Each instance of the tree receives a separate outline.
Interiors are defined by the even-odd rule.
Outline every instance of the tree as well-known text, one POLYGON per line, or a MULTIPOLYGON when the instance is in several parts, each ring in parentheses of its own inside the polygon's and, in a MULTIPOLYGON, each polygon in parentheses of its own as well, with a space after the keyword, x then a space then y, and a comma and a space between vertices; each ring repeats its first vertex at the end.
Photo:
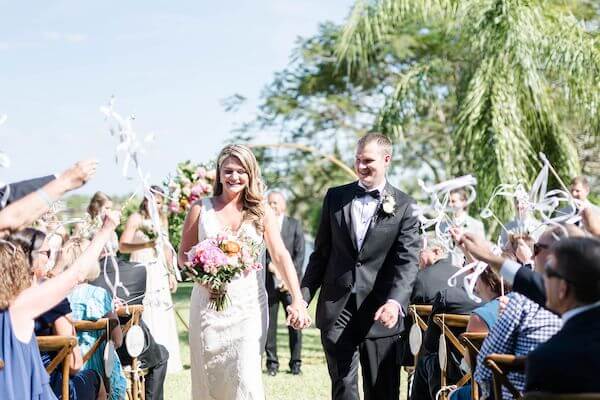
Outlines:
MULTIPOLYGON (((595 15, 581 2, 560 2, 513 0, 383 0, 368 3, 358 0, 348 20, 337 48, 337 57, 348 76, 369 76, 373 64, 379 62, 380 52, 417 24, 424 36, 437 35, 443 39, 443 48, 406 58, 401 63, 402 75, 398 77, 395 90, 387 96, 379 119, 388 131, 395 127, 397 131, 411 123, 424 123, 417 111, 419 104, 436 91, 422 88, 436 88, 443 103, 456 106, 446 122, 452 149, 451 158, 451 174, 474 173, 478 178, 479 206, 499 183, 531 182, 539 167, 538 152, 544 152, 564 179, 581 172, 581 164, 575 143, 576 133, 568 129, 576 126, 597 138, 600 125, 600 54, 597 36, 567 11, 575 10, 582 15, 595 15)), ((508 202, 497 207, 497 214, 505 218, 509 211, 508 202)))

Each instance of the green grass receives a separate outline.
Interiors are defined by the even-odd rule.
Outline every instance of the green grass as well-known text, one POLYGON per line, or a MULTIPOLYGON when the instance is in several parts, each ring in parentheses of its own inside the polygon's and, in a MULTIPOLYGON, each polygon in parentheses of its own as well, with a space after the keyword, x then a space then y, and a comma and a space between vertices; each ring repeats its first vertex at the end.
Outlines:
MULTIPOLYGON (((324 355, 321 344, 319 331, 315 328, 310 328, 303 331, 302 363, 302 375, 298 376, 291 375, 287 370, 289 359, 288 334, 283 318, 284 312, 280 310, 279 315, 277 337, 280 362, 280 373, 274 377, 266 375, 263 361, 263 379, 267 399, 272 400, 303 399, 325 400, 330 398, 330 383, 324 355)), ((191 381, 189 359, 189 348, 187 330, 179 318, 177 319, 179 334, 181 355, 184 366, 184 371, 177 374, 167 375, 165 387, 165 398, 172 400, 191 400, 191 381)), ((189 316, 189 304, 192 287, 191 283, 184 283, 179 285, 177 292, 174 296, 175 308, 178 313, 187 323, 189 316)), ((402 393, 400 398, 405 399, 405 374, 402 378, 402 393)), ((314 301, 309 312, 314 316, 314 301)))

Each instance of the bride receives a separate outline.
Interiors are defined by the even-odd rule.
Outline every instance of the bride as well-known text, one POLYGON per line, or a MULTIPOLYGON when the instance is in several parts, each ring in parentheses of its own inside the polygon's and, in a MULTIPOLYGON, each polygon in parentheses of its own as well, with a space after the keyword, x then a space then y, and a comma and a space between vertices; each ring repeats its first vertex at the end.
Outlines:
MULTIPOLYGON (((192 386, 192 398, 208 400, 265 400, 261 371, 261 354, 265 345, 267 325, 267 301, 262 270, 235 278, 228 286, 229 305, 224 311, 215 311, 209 307, 210 291, 200 284, 194 284, 190 307, 190 330, 189 335, 191 358, 192 386)), ((179 254, 179 262, 183 265, 187 260, 185 254, 200 241, 227 232, 238 235, 242 233, 256 241, 265 243, 286 284, 291 290, 293 302, 288 309, 290 313, 288 321, 295 329, 306 328, 310 323, 293 264, 280 236, 277 219, 271 209, 265 206, 259 167, 251 149, 241 145, 227 145, 218 156, 214 197, 201 200, 192 206, 185 220, 179 254)))

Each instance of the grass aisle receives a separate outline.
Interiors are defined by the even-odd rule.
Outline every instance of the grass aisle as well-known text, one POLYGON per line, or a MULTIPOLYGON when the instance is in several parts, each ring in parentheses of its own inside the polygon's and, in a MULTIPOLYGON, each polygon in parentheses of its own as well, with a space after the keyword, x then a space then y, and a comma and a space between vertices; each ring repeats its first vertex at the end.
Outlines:
MULTIPOLYGON (((325 400, 330 398, 330 384, 323 351, 320 341, 319 331, 315 328, 310 328, 304 331, 302 353, 303 363, 302 368, 303 374, 299 376, 294 376, 287 372, 287 367, 289 360, 288 335, 283 318, 284 313, 282 308, 279 314, 279 325, 277 338, 281 369, 279 375, 272 377, 266 375, 263 362, 263 380, 268 400, 306 399, 325 400)), ((191 400, 190 388, 191 384, 189 358, 189 348, 187 332, 179 318, 177 321, 179 333, 181 355, 184 365, 184 372, 168 375, 165 384, 165 398, 172 400, 191 400)), ((189 316, 189 304, 192 287, 192 283, 184 283, 179 285, 177 292, 174 296, 175 308, 187 323, 189 316)), ((310 314, 314 316, 314 301, 311 307, 310 314)), ((406 398, 402 394, 400 398, 406 398)))

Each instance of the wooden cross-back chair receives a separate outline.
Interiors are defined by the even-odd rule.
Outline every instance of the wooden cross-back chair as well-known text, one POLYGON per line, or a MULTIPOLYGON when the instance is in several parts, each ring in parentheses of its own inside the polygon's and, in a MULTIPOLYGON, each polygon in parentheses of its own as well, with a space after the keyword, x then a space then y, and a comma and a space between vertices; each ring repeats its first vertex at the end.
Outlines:
POLYGON ((510 381, 507 375, 511 372, 519 372, 523 373, 525 370, 525 365, 526 357, 507 354, 491 354, 485 358, 485 363, 491 370, 493 374, 493 391, 496 398, 502 398, 502 386, 506 387, 507 389, 515 399, 522 399, 523 395, 510 381))
POLYGON ((460 335, 459 338, 464 347, 466 354, 466 358, 469 364, 469 367, 471 371, 471 399, 475 400, 479 400, 479 388, 473 376, 476 364, 477 357, 479 353, 484 340, 488 337, 488 332, 465 332, 460 335))
POLYGON ((535 392, 529 392, 524 395, 523 399, 526 400, 600 400, 600 393, 563 393, 555 394, 551 393, 535 392))
POLYGON ((38 336, 36 337, 38 345, 40 351, 49 352, 58 352, 46 368, 46 371, 50 374, 55 371, 58 366, 62 364, 62 384, 61 391, 63 400, 69 400, 69 390, 70 366, 67 357, 71 354, 73 349, 77 344, 77 338, 73 336, 47 335, 49 336, 38 336))
POLYGON ((107 323, 108 325, 108 330, 111 331, 118 325, 118 320, 115 318, 101 318, 95 321, 74 321, 74 326, 77 332, 85 332, 102 331, 102 334, 96 340, 92 346, 87 353, 83 355, 83 360, 84 364, 88 361, 104 342, 106 342, 108 337, 107 334, 107 323))
MULTIPOLYGON (((469 315, 451 314, 442 313, 433 316, 433 322, 440 327, 446 341, 464 357, 467 356, 465 348, 451 328, 466 329, 470 317, 469 315)), ((469 372, 464 375, 456 384, 457 388, 463 386, 471 379, 471 373, 469 372)), ((447 376, 445 368, 441 368, 441 388, 447 387, 447 376)), ((450 348, 448 348, 446 361, 446 365, 451 362, 450 355, 451 353, 450 348)), ((442 391, 439 399, 447 399, 447 392, 442 391)))
MULTIPOLYGON (((411 318, 414 324, 418 326, 421 331, 421 335, 423 336, 428 326, 426 321, 427 321, 432 311, 432 305, 424 305, 412 304, 408 306, 408 314, 411 318)), ((417 364, 418 360, 418 353, 412 357, 414 357, 413 364, 410 366, 405 364, 404 368, 408 375, 407 380, 407 387, 408 385, 407 394, 408 398, 410 398, 413 374, 417 364)), ((408 349, 410 352, 410 345, 408 349)))
MULTIPOLYGON (((125 369, 124 372, 128 381, 128 386, 127 394, 130 400, 145 400, 145 383, 144 379, 145 371, 139 368, 139 362, 137 357, 132 357, 131 368, 130 370, 125 369)), ((136 325, 139 326, 142 314, 144 309, 143 305, 130 305, 117 308, 117 316, 121 318, 131 317, 126 324, 122 326, 123 335, 126 336, 131 327, 136 325)))

